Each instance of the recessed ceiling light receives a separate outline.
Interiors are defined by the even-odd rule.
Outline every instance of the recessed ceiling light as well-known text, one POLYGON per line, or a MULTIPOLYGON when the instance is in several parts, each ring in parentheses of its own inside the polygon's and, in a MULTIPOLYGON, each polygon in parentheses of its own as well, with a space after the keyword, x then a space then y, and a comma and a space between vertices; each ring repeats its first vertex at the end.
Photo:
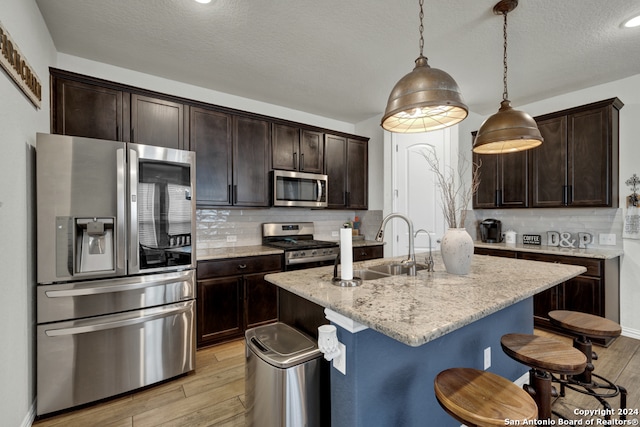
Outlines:
POLYGON ((640 26, 640 15, 638 15, 624 22, 623 26, 627 28, 631 28, 640 26))
POLYGON ((206 4, 211 2, 211 0, 194 0, 199 3, 206 4))

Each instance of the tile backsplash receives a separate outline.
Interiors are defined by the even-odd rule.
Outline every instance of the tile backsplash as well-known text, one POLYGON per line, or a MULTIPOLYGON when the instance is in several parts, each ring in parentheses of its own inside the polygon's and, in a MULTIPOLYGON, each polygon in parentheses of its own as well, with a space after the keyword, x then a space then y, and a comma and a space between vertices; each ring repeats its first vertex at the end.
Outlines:
POLYGON ((346 221, 353 220, 355 216, 359 216, 361 220, 361 233, 368 239, 373 240, 382 219, 382 211, 371 210, 367 211, 345 211, 290 208, 272 208, 268 209, 200 209, 196 210, 197 228, 197 247, 201 249, 226 247, 260 245, 262 241, 262 235, 261 224, 267 222, 314 222, 315 228, 314 238, 321 240, 339 240, 331 234, 338 231, 346 221))
POLYGON ((622 238, 623 224, 622 209, 606 208, 565 208, 563 209, 529 209, 475 210, 468 214, 466 228, 474 239, 480 240, 478 225, 482 220, 489 218, 499 219, 502 223, 502 232, 511 229, 517 232, 517 243, 522 243, 522 234, 536 234, 541 235, 541 245, 547 245, 547 231, 566 232, 572 233, 572 238, 577 239, 577 233, 582 232, 590 233, 593 237, 593 243, 586 246, 612 249, 617 248, 621 249, 623 245, 622 238), (599 246, 599 233, 616 234, 616 246, 599 246))

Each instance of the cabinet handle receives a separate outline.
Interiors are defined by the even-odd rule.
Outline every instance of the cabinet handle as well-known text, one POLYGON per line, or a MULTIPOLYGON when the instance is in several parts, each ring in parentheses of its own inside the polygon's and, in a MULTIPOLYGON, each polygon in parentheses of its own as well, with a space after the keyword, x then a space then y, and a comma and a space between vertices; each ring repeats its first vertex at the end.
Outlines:
POLYGON ((246 269, 247 267, 247 265, 245 264, 239 264, 238 267, 240 269, 246 269))
POLYGON ((236 204, 237 202, 238 197, 237 196, 237 184, 233 186, 233 204, 236 204))
POLYGON ((345 195, 345 199, 346 205, 347 207, 351 205, 350 202, 350 197, 351 193, 350 192, 346 192, 345 195))
POLYGON ((294 152, 293 155, 293 166, 294 170, 297 170, 298 168, 297 152, 294 152))
POLYGON ((496 190, 495 197, 495 205, 498 207, 502 206, 502 190, 496 190))
POLYGON ((300 156, 300 170, 304 170, 304 155, 303 152, 300 156))
POLYGON ((231 204, 233 203, 232 196, 232 187, 229 183, 228 188, 228 203, 231 204))
POLYGON ((568 187, 567 185, 567 205, 568 205, 572 204, 573 198, 573 188, 570 184, 568 187))
POLYGON ((562 204, 564 205, 568 205, 568 187, 567 185, 563 185, 562 188, 562 204))

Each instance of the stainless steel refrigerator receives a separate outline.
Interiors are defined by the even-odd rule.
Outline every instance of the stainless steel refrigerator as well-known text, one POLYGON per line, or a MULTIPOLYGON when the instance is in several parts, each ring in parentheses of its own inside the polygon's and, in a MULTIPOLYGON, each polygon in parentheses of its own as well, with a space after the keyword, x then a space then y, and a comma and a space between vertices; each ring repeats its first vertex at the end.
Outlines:
POLYGON ((195 156, 193 152, 122 142, 38 133, 36 149, 37 223, 37 415, 46 414, 120 394, 188 372, 195 369, 195 156))

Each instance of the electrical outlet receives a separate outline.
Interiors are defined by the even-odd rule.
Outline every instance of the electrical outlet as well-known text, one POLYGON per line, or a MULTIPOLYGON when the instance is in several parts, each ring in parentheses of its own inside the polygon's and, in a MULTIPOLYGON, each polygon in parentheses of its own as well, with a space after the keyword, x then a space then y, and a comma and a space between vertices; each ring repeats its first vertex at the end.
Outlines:
POLYGON ((237 236, 235 235, 229 235, 226 237, 226 241, 230 243, 233 242, 237 242, 237 236))
POLYGON ((599 236, 599 244, 602 245, 608 245, 615 246, 616 244, 616 235, 614 234, 604 233, 600 233, 599 236))
POLYGON ((346 346, 338 341, 338 347, 340 352, 339 356, 336 356, 333 360, 333 367, 343 374, 344 375, 346 375, 346 346))
POLYGON ((484 370, 486 370, 491 367, 491 347, 488 347, 484 349, 484 370))
POLYGON ((339 237, 339 232, 337 231, 332 231, 332 232, 331 236, 334 237, 339 237))

